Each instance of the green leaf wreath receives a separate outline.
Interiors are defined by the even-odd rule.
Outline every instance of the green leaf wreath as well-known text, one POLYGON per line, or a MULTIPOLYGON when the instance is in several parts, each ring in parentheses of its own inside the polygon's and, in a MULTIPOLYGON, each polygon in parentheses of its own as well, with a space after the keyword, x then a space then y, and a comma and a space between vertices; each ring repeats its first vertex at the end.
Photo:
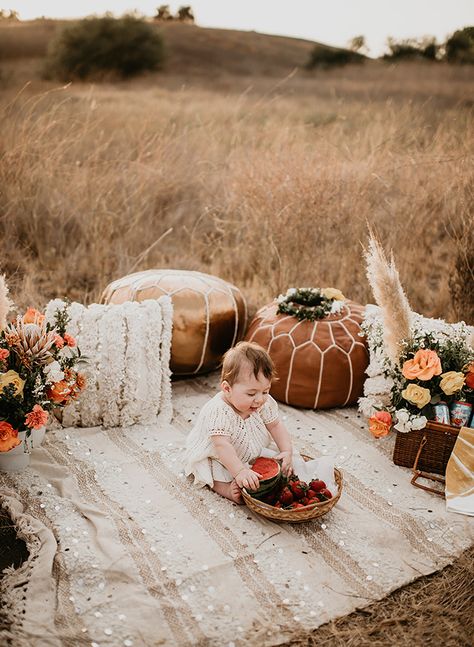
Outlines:
POLYGON ((345 298, 340 290, 333 288, 289 288, 285 295, 281 295, 277 298, 278 306, 277 313, 288 314, 295 317, 299 320, 306 320, 313 321, 322 319, 332 314, 336 314, 342 310, 344 304, 345 298))

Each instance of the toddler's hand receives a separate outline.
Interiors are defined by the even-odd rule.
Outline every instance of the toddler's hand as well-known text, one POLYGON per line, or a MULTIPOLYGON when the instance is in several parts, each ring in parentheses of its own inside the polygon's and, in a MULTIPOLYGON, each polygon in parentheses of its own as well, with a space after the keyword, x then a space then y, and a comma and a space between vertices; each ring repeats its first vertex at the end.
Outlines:
POLYGON ((293 454, 291 450, 287 450, 289 451, 284 451, 275 456, 275 460, 282 460, 282 471, 285 477, 289 477, 293 472, 293 464, 292 460, 293 454))
POLYGON ((249 468, 244 468, 235 476, 235 480, 239 487, 244 487, 248 489, 255 490, 259 489, 259 480, 262 475, 254 471, 249 468))

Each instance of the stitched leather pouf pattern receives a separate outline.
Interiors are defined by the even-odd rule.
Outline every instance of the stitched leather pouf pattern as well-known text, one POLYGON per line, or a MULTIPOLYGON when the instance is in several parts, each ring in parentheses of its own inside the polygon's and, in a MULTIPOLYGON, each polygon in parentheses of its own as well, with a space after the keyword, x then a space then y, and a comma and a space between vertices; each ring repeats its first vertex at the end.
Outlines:
POLYGON ((272 384, 271 393, 277 400, 288 404, 307 408, 322 409, 356 404, 358 399, 363 393, 364 373, 368 363, 368 353, 364 337, 359 336, 360 329, 365 307, 346 300, 341 312, 316 321, 300 320, 290 315, 276 313, 278 305, 274 302, 260 309, 251 323, 246 335, 245 340, 257 342, 269 352, 275 364, 279 379, 272 384))
POLYGON ((102 299, 107 303, 119 304, 128 301, 143 301, 147 299, 156 299, 164 295, 170 295, 173 305, 173 325, 170 366, 173 375, 192 375, 209 372, 218 366, 225 351, 239 341, 245 330, 247 315, 247 309, 245 299, 237 287, 215 276, 195 271, 164 269, 160 270, 149 270, 128 275, 109 284, 103 294, 102 299))

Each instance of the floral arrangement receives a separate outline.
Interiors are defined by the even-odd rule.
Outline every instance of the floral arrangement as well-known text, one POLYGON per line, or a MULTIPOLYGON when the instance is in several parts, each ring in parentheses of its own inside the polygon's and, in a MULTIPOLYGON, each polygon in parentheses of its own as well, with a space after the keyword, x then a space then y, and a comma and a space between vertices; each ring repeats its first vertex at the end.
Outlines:
POLYGON ((46 323, 44 314, 30 307, 23 316, 18 316, 12 323, 7 323, 6 312, 11 306, 4 281, 0 278, 0 452, 6 452, 20 444, 19 431, 26 430, 26 438, 30 437, 32 429, 39 429, 45 425, 48 419, 48 412, 57 407, 64 407, 72 400, 78 397, 85 386, 84 376, 75 369, 81 359, 81 354, 74 338, 66 332, 69 319, 66 307, 55 312, 54 324, 46 323))
MULTIPOLYGON (((369 421, 369 429, 376 438, 387 435, 392 425, 396 431, 405 432, 425 428, 427 421, 435 418, 434 405, 444 401, 448 406, 455 401, 463 401, 474 404, 474 350, 469 346, 466 328, 458 327, 449 333, 414 329, 410 338, 401 342, 401 351, 397 362, 393 364, 387 356, 384 362, 383 378, 390 389, 390 396, 385 405, 375 403, 376 397, 373 398, 373 411, 369 421)), ((362 329, 369 335, 367 327, 363 324, 362 329)))
POLYGON ((313 321, 324 318, 329 315, 338 313, 343 309, 345 297, 340 290, 333 288, 289 288, 285 295, 281 295, 277 298, 278 308, 277 312, 291 315, 300 320, 306 320, 313 321))
POLYGON ((359 401, 359 407, 369 416, 369 430, 377 439, 387 435, 391 428, 403 433, 424 428, 429 420, 435 417, 434 406, 440 402, 451 403, 455 401, 474 403, 474 350, 470 344, 469 331, 464 323, 452 325, 433 320, 428 330, 424 319, 411 311, 398 277, 393 258, 388 262, 379 243, 371 236, 367 258, 367 274, 380 310, 376 315, 370 313, 362 325, 362 331, 366 335, 371 354, 371 360, 368 370, 370 389, 365 388, 365 397, 359 401))

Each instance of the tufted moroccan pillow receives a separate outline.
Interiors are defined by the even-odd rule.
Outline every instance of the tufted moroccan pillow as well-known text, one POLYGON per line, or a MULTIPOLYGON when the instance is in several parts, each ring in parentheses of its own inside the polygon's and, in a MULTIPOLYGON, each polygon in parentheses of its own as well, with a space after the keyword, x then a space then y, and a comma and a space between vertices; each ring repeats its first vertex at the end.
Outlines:
MULTIPOLYGON (((71 319, 67 331, 75 337, 86 361, 85 367, 80 369, 87 377, 87 387, 78 399, 63 410, 62 426, 76 426, 89 427, 101 425, 108 427, 128 426, 135 424, 152 424, 158 420, 168 423, 172 415, 170 370, 169 365, 172 327, 172 300, 166 296, 156 300, 150 300, 139 303, 126 302, 120 305, 107 305, 93 304, 87 307, 78 303, 71 303, 68 309, 71 319)), ((51 321, 56 309, 64 306, 64 302, 57 299, 49 303, 46 310, 46 318, 51 321)))

